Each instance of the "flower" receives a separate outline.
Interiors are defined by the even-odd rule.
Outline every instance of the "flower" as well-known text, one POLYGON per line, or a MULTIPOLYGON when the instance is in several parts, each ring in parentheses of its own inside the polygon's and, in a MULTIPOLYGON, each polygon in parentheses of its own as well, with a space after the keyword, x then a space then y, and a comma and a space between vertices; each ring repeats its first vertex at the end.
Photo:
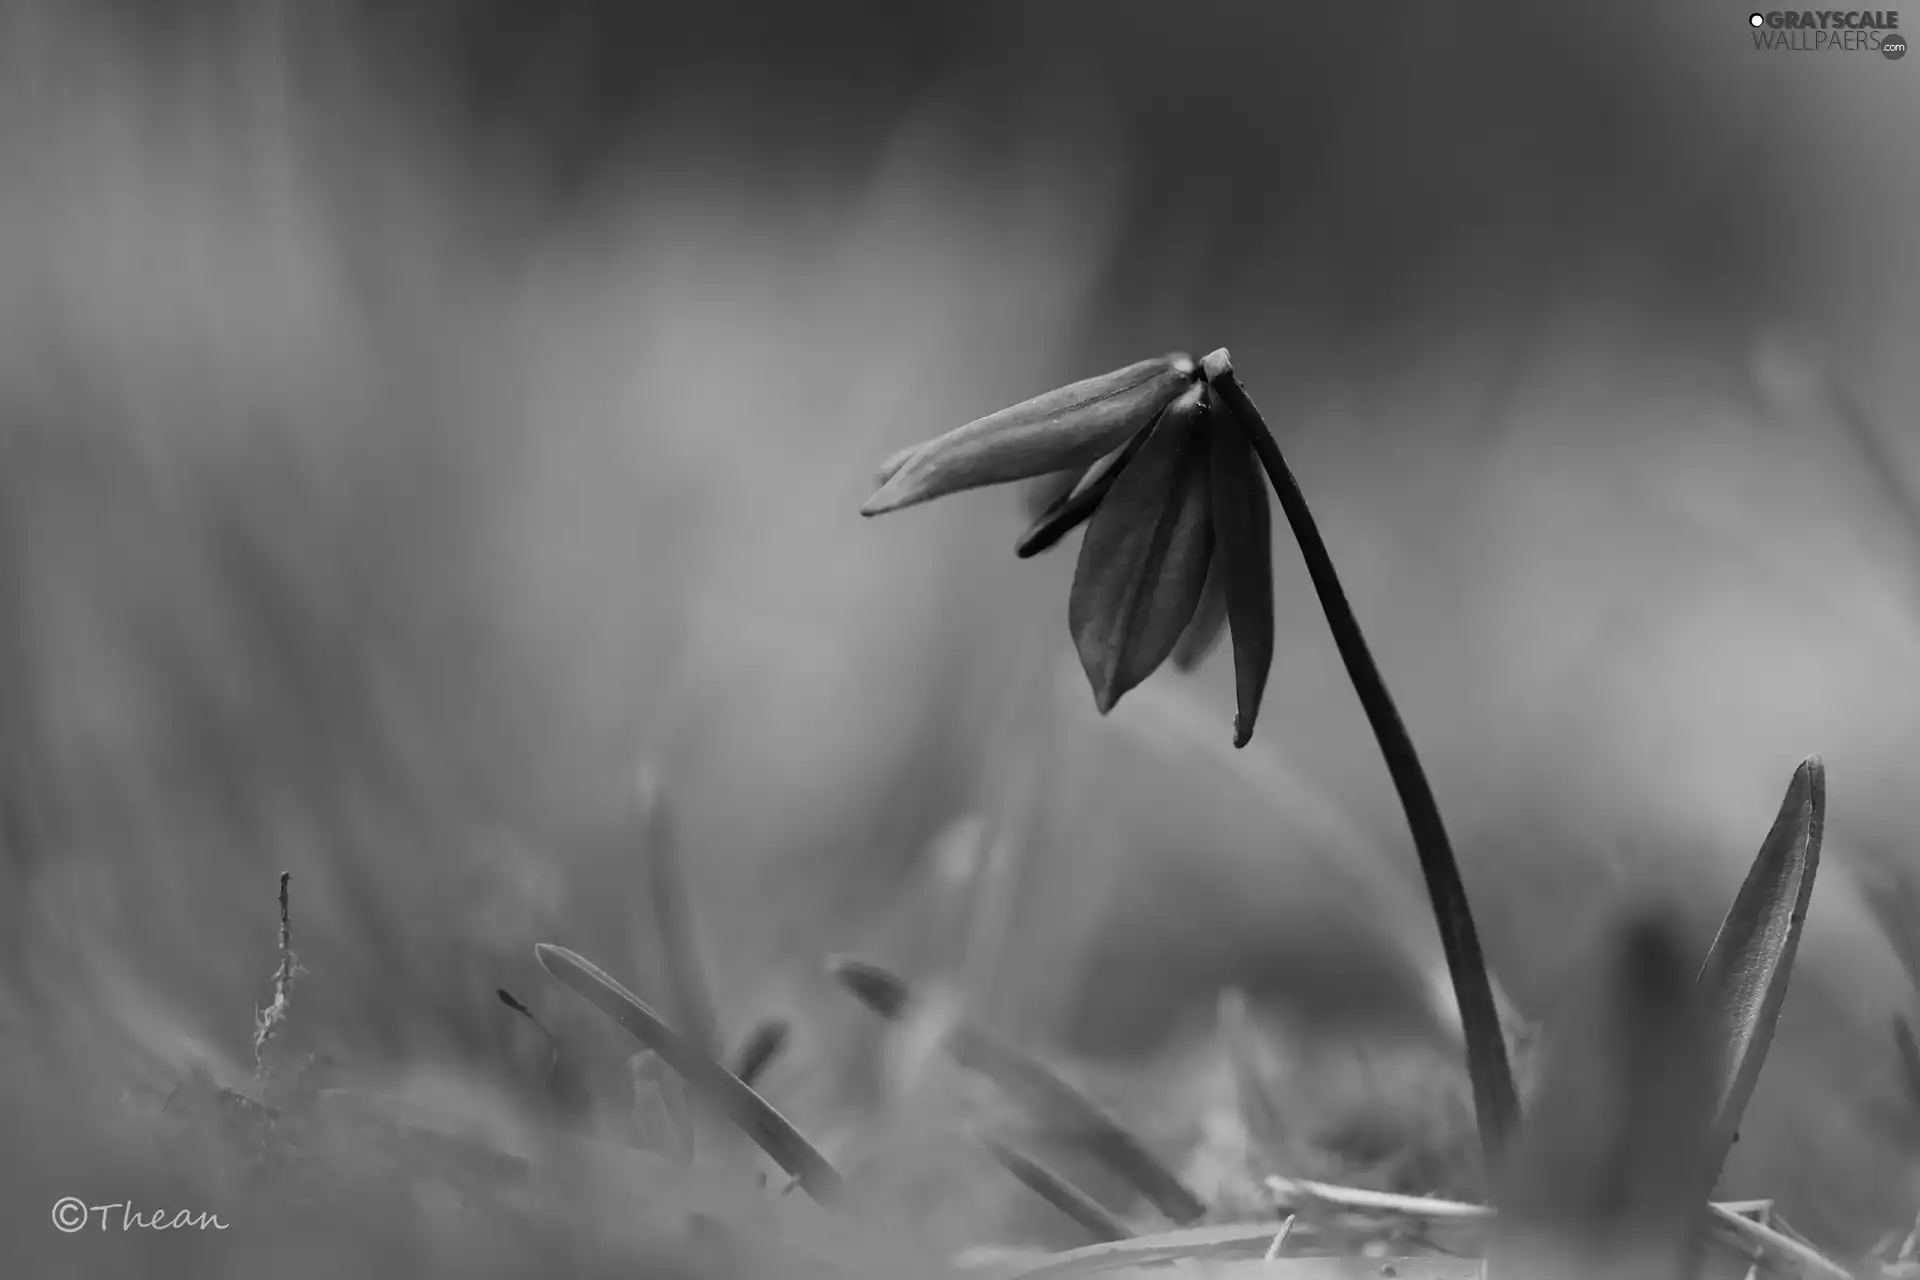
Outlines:
POLYGON ((1170 658, 1184 670, 1198 664, 1225 631, 1231 632, 1236 674, 1235 746, 1250 741, 1271 663, 1274 636, 1270 509, 1249 428, 1220 398, 1189 357, 1176 353, 1087 379, 994 413, 892 457, 880 468, 880 487, 861 509, 869 517, 979 486, 1036 480, 1029 502, 1040 509, 1015 549, 1022 559, 1042 553, 1082 523, 1086 525, 1071 592, 1068 625, 1102 715, 1170 658))

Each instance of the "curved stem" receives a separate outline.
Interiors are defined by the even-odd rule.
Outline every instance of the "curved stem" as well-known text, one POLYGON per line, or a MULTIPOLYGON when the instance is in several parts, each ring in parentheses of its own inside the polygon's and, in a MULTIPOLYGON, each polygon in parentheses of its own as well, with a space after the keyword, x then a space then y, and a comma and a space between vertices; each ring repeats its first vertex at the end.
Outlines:
POLYGON ((1233 372, 1228 352, 1223 347, 1202 360, 1203 376, 1246 428, 1299 546, 1341 656, 1379 746, 1403 808, 1427 886, 1462 1020, 1468 1068, 1488 1176, 1517 1121, 1518 1103, 1498 1014, 1462 877, 1424 769, 1361 632, 1303 494, 1272 433, 1233 372))

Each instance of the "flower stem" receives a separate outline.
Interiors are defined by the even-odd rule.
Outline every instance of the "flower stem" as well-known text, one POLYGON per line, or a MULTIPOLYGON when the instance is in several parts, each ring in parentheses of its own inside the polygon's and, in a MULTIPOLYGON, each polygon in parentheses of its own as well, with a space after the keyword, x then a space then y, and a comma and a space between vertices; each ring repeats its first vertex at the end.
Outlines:
POLYGON ((1488 1177, 1517 1122, 1518 1104, 1501 1026, 1463 880, 1423 766, 1353 614, 1325 544, 1298 483, 1269 428, 1233 372, 1228 351, 1222 347, 1201 361, 1203 377, 1246 428, 1299 546, 1338 649, 1379 746, 1402 805, 1426 883, 1462 1019, 1468 1068, 1488 1177))

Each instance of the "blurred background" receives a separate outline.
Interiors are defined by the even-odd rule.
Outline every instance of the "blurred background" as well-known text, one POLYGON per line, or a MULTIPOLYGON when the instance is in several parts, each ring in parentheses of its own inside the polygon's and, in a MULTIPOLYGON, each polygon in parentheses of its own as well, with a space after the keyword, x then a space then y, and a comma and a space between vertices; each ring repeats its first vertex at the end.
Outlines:
MULTIPOLYGON (((1911 375, 1920 277, 1899 228, 1920 225, 1920 72, 1878 56, 1761 54, 1725 6, 965 4, 162 3, 7 2, 0 12, 0 1122, 29 1156, 5 1180, 5 1239, 36 1275, 92 1275, 179 1248, 183 1274, 256 1274, 241 1244, 55 1236, 45 1207, 72 1186, 95 1203, 144 1194, 166 1165, 132 1153, 116 1101, 204 1067, 224 1083, 252 1074, 252 1010, 272 998, 278 872, 289 870, 301 976, 279 1052, 325 1054, 360 1081, 475 1079, 510 1101, 539 1094, 546 1046, 492 994, 505 986, 566 1035, 599 1031, 532 959, 533 941, 565 942, 665 1004, 633 798, 636 762, 656 763, 681 837, 715 996, 731 1038, 762 1013, 793 1018, 797 1043, 767 1088, 804 1125, 837 1126, 882 1090, 869 1020, 821 976, 827 952, 860 950, 959 993, 981 1018, 1107 1078, 1192 1151, 1217 994, 1241 986, 1287 1051, 1429 1040, 1435 937, 1398 808, 1289 539, 1275 547, 1281 647, 1255 748, 1230 751, 1231 661, 1160 675, 1103 721, 1073 667, 1064 606, 1073 549, 1019 563, 1017 495, 987 490, 868 523, 856 514, 883 456, 1018 399, 1149 355, 1227 345, 1296 467, 1448 815, 1493 967, 1520 1008, 1542 1018, 1612 902, 1638 894, 1674 900, 1709 939, 1803 755, 1822 752, 1832 775, 1828 854, 1779 1039, 1722 1194, 1768 1196, 1822 1241, 1857 1243, 1913 1217, 1919 1144, 1886 1028, 1916 997, 1884 907, 1914 874, 1920 507, 1911 375)), ((946 1244, 1018 1236, 990 1164, 934 1234, 946 1244)), ((406 1217, 311 1264, 433 1269, 406 1217)))

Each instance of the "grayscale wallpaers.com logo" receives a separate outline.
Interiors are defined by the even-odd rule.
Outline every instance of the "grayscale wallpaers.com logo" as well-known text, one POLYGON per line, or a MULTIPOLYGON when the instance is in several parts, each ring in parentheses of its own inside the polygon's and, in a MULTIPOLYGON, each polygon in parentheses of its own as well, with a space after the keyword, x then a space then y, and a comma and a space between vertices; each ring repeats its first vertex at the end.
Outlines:
POLYGON ((1803 52, 1876 52, 1892 61, 1904 57, 1907 43, 1898 30, 1900 14, 1896 11, 1770 11, 1750 13, 1748 21, 1753 31, 1754 46, 1757 50, 1803 52))

